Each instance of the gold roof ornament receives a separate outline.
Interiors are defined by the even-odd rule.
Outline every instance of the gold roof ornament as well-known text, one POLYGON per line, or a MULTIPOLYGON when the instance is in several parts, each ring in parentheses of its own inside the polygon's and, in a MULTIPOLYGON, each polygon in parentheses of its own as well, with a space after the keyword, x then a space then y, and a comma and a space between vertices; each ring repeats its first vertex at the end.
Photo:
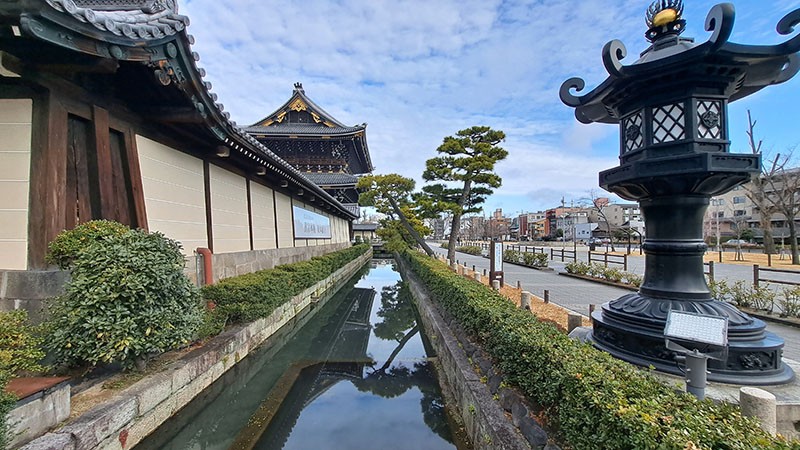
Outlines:
POLYGON ((661 37, 671 35, 677 35, 683 32, 685 28, 685 20, 681 19, 684 7, 682 0, 656 0, 651 3, 646 12, 646 21, 648 29, 645 35, 650 42, 653 42, 661 37))

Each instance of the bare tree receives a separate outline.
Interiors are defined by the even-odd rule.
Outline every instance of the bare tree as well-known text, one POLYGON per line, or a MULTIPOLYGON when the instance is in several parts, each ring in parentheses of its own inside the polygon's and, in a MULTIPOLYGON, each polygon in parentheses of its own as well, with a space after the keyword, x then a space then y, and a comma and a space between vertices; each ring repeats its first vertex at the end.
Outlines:
POLYGON ((598 228, 604 231, 606 235, 609 239, 612 252, 616 251, 614 245, 612 234, 612 227, 606 215, 606 208, 610 205, 607 197, 599 197, 596 191, 593 189, 589 191, 590 198, 589 199, 589 207, 597 214, 598 220, 598 228))
POLYGON ((789 151, 785 156, 777 155, 771 164, 774 168, 774 175, 767 179, 767 199, 784 217, 785 223, 789 231, 789 240, 792 257, 792 264, 800 264, 800 255, 798 255, 797 232, 795 218, 800 212, 800 168, 790 168, 789 165, 792 161, 792 151, 789 151))
MULTIPOLYGON (((750 182, 743 186, 749 199, 752 203, 759 214, 759 224, 763 234, 764 253, 769 254, 775 254, 775 247, 772 229, 772 216, 778 212, 778 208, 768 198, 767 190, 770 185, 770 181, 776 174, 778 158, 776 158, 770 165, 765 161, 762 165, 762 170, 761 174, 750 182)), ((750 149, 753 154, 763 154, 762 149, 763 140, 755 140, 754 130, 757 122, 752 119, 750 111, 748 109, 748 129, 746 132, 748 136, 750 149)))

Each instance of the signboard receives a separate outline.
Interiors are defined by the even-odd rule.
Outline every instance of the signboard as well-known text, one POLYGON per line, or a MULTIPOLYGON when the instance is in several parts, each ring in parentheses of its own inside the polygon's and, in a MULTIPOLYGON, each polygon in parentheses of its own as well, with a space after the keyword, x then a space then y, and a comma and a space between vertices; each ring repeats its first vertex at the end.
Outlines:
POLYGON ((490 281, 499 280, 501 287, 504 283, 503 266, 503 242, 491 241, 490 244, 489 254, 490 260, 490 281))
POLYGON ((329 218, 297 206, 293 206, 294 236, 297 239, 327 239, 331 238, 331 227, 329 218))
POLYGON ((493 250, 494 263, 494 267, 493 271, 499 272, 503 270, 503 246, 501 242, 492 242, 493 250))

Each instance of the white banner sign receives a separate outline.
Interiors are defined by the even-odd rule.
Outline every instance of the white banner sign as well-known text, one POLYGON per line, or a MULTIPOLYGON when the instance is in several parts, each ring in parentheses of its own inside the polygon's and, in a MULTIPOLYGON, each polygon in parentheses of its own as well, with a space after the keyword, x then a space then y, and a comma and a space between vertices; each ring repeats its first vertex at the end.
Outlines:
POLYGON ((296 239, 300 239, 309 238, 313 239, 320 238, 331 238, 331 231, 330 218, 307 210, 297 206, 293 206, 294 224, 294 235, 296 239))

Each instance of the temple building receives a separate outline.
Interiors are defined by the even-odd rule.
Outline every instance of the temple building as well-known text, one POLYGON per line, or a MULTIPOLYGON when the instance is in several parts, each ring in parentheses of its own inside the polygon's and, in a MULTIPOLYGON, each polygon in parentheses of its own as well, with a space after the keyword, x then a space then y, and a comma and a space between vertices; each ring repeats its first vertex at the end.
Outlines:
POLYGON ((366 124, 347 126, 334 118, 307 97, 301 83, 295 83, 292 95, 281 107, 261 120, 244 130, 302 173, 306 177, 342 203, 351 211, 358 215, 358 193, 356 186, 358 175, 372 172, 373 168, 366 140, 366 124))

